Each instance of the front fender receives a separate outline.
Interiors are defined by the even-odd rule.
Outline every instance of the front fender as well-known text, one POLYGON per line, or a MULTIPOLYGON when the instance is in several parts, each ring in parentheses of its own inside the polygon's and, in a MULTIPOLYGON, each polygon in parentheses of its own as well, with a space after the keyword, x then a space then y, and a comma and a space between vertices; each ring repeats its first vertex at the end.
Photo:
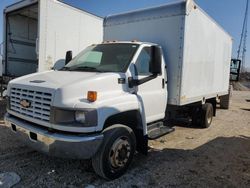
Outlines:
POLYGON ((114 97, 107 99, 104 101, 99 101, 99 104, 97 109, 98 115, 98 125, 96 129, 96 131, 102 131, 106 120, 111 116, 124 112, 134 110, 140 110, 140 106, 137 99, 136 95, 130 94, 128 93, 126 94, 114 97))
POLYGON ((144 135, 147 133, 145 119, 145 115, 142 106, 142 102, 138 96, 134 94, 122 92, 112 92, 112 94, 108 94, 104 95, 104 94, 95 102, 94 103, 90 103, 86 100, 71 100, 75 102, 66 105, 74 106, 73 107, 73 109, 93 108, 97 110, 98 118, 97 122, 98 122, 97 126, 95 127, 95 131, 102 131, 104 127, 105 122, 108 118, 112 116, 120 113, 129 111, 136 110, 140 112, 143 128, 144 135))

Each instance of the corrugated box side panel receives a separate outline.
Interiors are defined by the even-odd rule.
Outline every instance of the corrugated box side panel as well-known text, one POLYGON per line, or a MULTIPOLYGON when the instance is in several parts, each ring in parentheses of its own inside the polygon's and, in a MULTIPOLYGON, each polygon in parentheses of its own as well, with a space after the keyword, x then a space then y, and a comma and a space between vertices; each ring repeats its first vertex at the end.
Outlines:
POLYGON ((77 55, 81 51, 88 46, 94 43, 101 43, 103 36, 103 20, 100 18, 89 14, 69 6, 63 3, 57 1, 47 0, 40 0, 40 42, 40 49, 41 55, 39 59, 39 71, 49 70, 55 64, 60 67, 64 62, 66 51, 71 50, 73 51, 73 55, 77 55))
POLYGON ((185 22, 184 53, 182 75, 180 105, 186 104, 202 100, 203 97, 206 98, 216 97, 218 95, 223 95, 228 93, 229 79, 230 63, 232 47, 232 39, 224 30, 198 7, 194 8, 186 17, 185 22))
POLYGON ((177 4, 169 5, 145 10, 141 10, 130 13, 112 16, 105 19, 104 28, 104 40, 111 40, 130 41, 135 39, 144 42, 149 42, 158 44, 162 46, 164 53, 166 63, 167 67, 168 77, 168 103, 176 106, 179 102, 181 69, 183 49, 183 42, 185 10, 185 3, 179 3, 177 4))

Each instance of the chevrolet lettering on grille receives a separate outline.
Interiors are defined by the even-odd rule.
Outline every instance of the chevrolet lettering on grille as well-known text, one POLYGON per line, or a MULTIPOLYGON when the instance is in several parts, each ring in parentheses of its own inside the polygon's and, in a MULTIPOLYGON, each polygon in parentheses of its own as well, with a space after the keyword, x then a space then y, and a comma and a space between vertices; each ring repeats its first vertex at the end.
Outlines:
POLYGON ((25 99, 23 99, 20 101, 20 105, 25 108, 29 108, 31 106, 31 102, 25 99))

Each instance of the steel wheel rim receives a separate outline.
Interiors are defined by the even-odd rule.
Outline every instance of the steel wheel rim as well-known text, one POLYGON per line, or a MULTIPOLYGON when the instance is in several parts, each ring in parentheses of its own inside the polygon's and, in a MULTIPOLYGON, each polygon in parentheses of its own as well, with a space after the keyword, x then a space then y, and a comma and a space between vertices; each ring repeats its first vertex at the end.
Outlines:
POLYGON ((208 114, 207 121, 209 125, 210 125, 212 121, 212 115, 213 117, 212 110, 210 109, 208 110, 208 114))
POLYGON ((128 140, 128 137, 123 136, 116 139, 116 140, 113 144, 110 150, 109 155, 109 159, 110 163, 113 168, 123 168, 127 163, 131 154, 131 146, 128 140))

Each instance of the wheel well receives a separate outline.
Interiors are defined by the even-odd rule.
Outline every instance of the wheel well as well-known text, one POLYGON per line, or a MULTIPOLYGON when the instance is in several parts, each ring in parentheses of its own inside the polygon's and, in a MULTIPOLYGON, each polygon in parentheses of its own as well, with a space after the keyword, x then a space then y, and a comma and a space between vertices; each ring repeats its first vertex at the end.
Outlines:
POLYGON ((207 98, 206 103, 211 103, 213 107, 213 115, 216 116, 216 104, 217 106, 216 98, 210 98, 212 99, 208 99, 207 98))
POLYGON ((104 129, 112 125, 117 124, 122 124, 127 126, 131 128, 132 130, 136 128, 142 128, 142 124, 141 117, 139 111, 135 110, 130 110, 132 111, 128 111, 116 114, 111 116, 107 118, 104 125, 104 129))
POLYGON ((147 154, 148 145, 148 141, 147 136, 144 136, 143 131, 143 127, 141 115, 139 111, 137 110, 132 110, 130 111, 122 112, 111 116, 107 118, 104 124, 104 129, 116 124, 120 124, 125 125, 131 128, 134 132, 136 137, 137 147, 137 151, 138 151, 144 154, 147 154))

